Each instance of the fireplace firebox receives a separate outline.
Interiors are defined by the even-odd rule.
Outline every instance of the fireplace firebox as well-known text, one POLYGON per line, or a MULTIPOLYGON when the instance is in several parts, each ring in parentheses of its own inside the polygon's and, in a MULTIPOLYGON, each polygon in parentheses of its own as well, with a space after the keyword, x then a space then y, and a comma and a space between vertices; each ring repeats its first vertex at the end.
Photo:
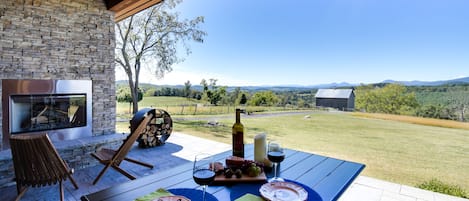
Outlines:
POLYGON ((3 148, 9 147, 8 140, 10 135, 19 135, 27 133, 31 134, 38 133, 47 132, 53 141, 68 140, 91 136, 92 134, 91 115, 92 85, 90 80, 2 80, 3 136, 3 148))
POLYGON ((32 94, 30 95, 14 95, 10 96, 10 133, 15 134, 29 132, 70 128, 86 126, 86 94, 32 94))

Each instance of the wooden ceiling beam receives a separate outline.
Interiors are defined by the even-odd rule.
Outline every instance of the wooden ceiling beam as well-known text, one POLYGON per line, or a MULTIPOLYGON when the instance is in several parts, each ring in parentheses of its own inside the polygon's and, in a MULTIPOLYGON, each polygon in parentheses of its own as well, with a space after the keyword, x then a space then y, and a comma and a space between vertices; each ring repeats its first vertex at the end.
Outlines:
POLYGON ((162 2, 164 0, 105 0, 106 5, 108 9, 115 12, 115 22, 118 22, 145 9, 162 2))

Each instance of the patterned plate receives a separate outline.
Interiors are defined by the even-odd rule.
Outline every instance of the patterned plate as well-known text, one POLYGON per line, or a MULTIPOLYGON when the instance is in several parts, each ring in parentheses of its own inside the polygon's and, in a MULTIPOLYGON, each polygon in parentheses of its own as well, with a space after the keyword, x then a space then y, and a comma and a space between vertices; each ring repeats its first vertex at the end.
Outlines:
POLYGON ((191 200, 183 196, 179 196, 175 195, 173 196, 166 196, 160 197, 152 201, 189 201, 191 200))
POLYGON ((273 201, 304 201, 307 199, 308 195, 307 191, 302 187, 296 184, 289 182, 272 182, 262 185, 260 189, 259 188, 260 193, 265 199, 273 201))

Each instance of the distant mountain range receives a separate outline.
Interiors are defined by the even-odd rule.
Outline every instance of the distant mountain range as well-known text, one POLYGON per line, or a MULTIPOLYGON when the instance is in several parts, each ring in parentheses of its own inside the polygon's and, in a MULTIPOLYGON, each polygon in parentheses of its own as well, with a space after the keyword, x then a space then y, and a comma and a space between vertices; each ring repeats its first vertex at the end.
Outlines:
POLYGON ((463 78, 454 79, 450 80, 432 81, 402 81, 386 80, 381 83, 399 83, 408 86, 435 86, 449 84, 454 84, 469 83, 469 77, 465 77, 463 78))
MULTIPOLYGON (((436 86, 450 84, 469 84, 469 77, 466 77, 462 78, 454 79, 450 80, 430 81, 416 81, 418 80, 410 81, 401 81, 389 80, 385 80, 379 83, 374 83, 376 84, 391 83, 398 83, 407 86, 436 86)), ((345 82, 340 82, 342 83, 337 83, 323 84, 307 86, 310 88, 335 88, 348 87, 352 87, 360 85, 360 84, 349 83, 345 82)))
MULTIPOLYGON (((266 90, 281 91, 302 90, 306 90, 326 88, 343 88, 359 86, 361 84, 356 84, 344 82, 335 83, 312 85, 307 86, 297 85, 271 86, 240 86, 241 90, 255 91, 266 90)), ((406 86, 436 86, 450 84, 469 84, 469 77, 465 77, 463 78, 454 79, 450 80, 432 81, 405 81, 385 80, 379 83, 374 83, 376 84, 393 83, 397 83, 402 84, 406 86)), ((183 88, 185 85, 158 85, 143 83, 140 85, 153 85, 159 87, 168 87, 183 88)), ((120 80, 115 82, 118 85, 124 84, 126 85, 129 83, 125 80, 120 80)), ((192 89, 198 90, 202 90, 202 86, 198 85, 192 85, 192 89)), ((233 90, 238 87, 231 86, 227 87, 228 92, 229 91, 233 90)))

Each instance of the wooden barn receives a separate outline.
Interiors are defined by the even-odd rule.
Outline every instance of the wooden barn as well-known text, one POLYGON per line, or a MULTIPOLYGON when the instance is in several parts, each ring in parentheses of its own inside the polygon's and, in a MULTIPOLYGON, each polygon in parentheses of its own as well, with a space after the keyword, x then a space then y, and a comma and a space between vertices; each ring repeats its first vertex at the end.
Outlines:
POLYGON ((339 110, 348 111, 353 111, 354 109, 355 96, 353 90, 354 89, 319 89, 316 94, 315 96, 316 102, 316 106, 319 107, 326 107, 335 108, 339 110))

